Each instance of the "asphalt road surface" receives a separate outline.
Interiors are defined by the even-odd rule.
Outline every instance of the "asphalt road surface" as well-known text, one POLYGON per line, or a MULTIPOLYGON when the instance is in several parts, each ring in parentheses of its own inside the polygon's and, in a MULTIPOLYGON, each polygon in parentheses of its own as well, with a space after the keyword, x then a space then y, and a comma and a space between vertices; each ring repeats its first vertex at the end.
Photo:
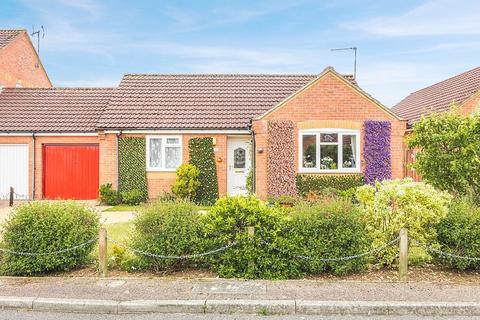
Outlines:
POLYGON ((207 314, 203 315, 181 314, 136 314, 114 315, 90 314, 57 313, 43 312, 38 312, 19 310, 0 310, 0 320, 78 320, 168 320, 302 320, 326 320, 349 319, 362 320, 367 319, 390 320, 414 320, 418 319, 423 320, 431 319, 438 320, 444 320, 451 319, 455 320, 472 319, 480 319, 480 317, 430 317, 408 316, 372 316, 368 317, 350 316, 330 316, 326 317, 318 316, 300 316, 296 315, 286 316, 266 316, 244 315, 221 315, 207 314))

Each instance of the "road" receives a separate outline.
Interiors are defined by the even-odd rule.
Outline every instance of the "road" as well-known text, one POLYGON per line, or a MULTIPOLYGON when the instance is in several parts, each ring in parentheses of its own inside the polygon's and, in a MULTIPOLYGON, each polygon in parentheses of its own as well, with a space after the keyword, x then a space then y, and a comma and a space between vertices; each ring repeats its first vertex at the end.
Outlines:
POLYGON ((472 319, 480 319, 480 317, 430 317, 408 316, 373 316, 369 317, 349 316, 331 316, 327 317, 317 316, 300 316, 296 315, 286 316, 271 316, 237 315, 218 315, 208 314, 204 315, 178 314, 139 314, 117 315, 103 315, 99 314, 91 315, 82 314, 62 313, 38 312, 18 310, 0 310, 0 319, 3 320, 77 320, 166 320, 303 320, 327 320, 348 319, 363 320, 367 319, 386 320, 414 320, 418 319, 425 320, 429 319, 436 320, 444 320, 451 319, 455 320, 472 319))

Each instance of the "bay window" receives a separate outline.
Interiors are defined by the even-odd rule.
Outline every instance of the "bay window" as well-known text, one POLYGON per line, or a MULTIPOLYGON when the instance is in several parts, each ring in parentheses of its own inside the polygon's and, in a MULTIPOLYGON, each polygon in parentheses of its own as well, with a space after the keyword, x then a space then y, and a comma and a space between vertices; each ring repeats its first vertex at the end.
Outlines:
POLYGON ((175 171, 182 161, 182 141, 181 136, 148 136, 146 139, 146 151, 147 171, 175 171))
POLYGON ((326 172, 330 173, 341 172, 360 172, 359 153, 359 132, 354 130, 330 129, 316 129, 314 130, 308 130, 300 131, 299 138, 299 172, 326 172))

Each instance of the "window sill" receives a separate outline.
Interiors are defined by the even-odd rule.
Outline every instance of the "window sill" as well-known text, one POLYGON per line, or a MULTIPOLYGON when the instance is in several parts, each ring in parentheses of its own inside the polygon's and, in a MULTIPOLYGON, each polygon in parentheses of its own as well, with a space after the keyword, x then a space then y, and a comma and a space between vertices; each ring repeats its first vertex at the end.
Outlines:
POLYGON ((360 174, 362 170, 358 169, 346 170, 347 169, 337 170, 304 170, 300 169, 302 170, 298 170, 298 173, 305 174, 360 174))
POLYGON ((147 167, 146 172, 176 172, 176 169, 162 169, 152 168, 148 168, 147 167))

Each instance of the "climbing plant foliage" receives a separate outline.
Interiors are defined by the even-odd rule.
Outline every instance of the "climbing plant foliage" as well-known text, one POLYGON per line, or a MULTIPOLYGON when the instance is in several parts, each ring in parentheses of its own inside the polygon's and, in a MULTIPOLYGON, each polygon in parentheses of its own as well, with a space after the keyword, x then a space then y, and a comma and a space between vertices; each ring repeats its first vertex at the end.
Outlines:
POLYGON ((213 147, 213 139, 209 137, 204 138, 193 138, 189 140, 189 162, 197 167, 199 170, 198 180, 200 181, 200 187, 198 188, 194 198, 195 202, 199 204, 209 205, 214 204, 218 197, 218 183, 214 152, 213 147))
POLYGON ((369 120, 364 122, 364 132, 365 140, 364 149, 365 171, 365 182, 368 184, 372 184, 378 181, 388 180, 392 177, 390 145, 391 143, 391 123, 387 121, 381 121, 369 120))
POLYGON ((296 187, 295 156, 295 146, 294 123, 290 120, 270 120, 268 123, 268 150, 267 154, 268 160, 267 164, 268 180, 268 194, 274 197, 279 197, 283 195, 297 195, 296 187))
POLYGON ((136 189, 140 191, 144 201, 148 196, 146 176, 146 140, 142 137, 124 137, 119 139, 118 143, 119 153, 119 192, 128 192, 136 189))

